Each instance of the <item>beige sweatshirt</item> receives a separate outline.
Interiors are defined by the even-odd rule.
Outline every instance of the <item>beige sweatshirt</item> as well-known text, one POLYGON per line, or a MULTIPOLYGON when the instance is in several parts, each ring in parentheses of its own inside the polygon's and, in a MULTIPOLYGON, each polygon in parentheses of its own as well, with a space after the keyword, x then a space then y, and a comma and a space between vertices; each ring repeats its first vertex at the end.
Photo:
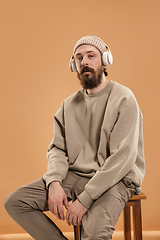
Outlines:
POLYGON ((86 185, 84 190, 78 197, 79 201, 86 207, 89 208, 94 200, 98 198, 107 190, 118 182, 125 176, 132 180, 137 186, 141 185, 144 176, 145 170, 144 156, 143 139, 142 115, 136 100, 132 92, 127 88, 115 82, 111 81, 101 91, 95 94, 88 95, 83 88, 65 100, 61 107, 55 115, 54 120, 54 137, 49 147, 47 155, 48 159, 48 169, 42 178, 46 181, 47 187, 51 181, 58 181, 61 183, 65 178, 68 170, 72 171, 81 176, 86 176, 91 178, 86 185))

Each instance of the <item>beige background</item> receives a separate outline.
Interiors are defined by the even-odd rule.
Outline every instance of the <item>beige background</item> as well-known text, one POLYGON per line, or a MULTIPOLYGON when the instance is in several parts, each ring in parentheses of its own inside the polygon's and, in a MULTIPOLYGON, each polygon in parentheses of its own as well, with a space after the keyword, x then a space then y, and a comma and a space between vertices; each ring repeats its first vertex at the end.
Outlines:
MULTIPOLYGON (((0 0, 0 69, 0 96, 1 100, 0 117, 1 136, 0 151, 0 234, 24 232, 8 215, 4 210, 3 203, 8 194, 15 189, 41 176, 46 171, 47 165, 46 154, 48 146, 53 136, 53 116, 64 99, 79 89, 80 85, 75 74, 70 72, 68 65, 75 42, 84 35, 96 35, 100 37, 109 45, 114 57, 114 64, 108 68, 109 74, 108 78, 118 82, 130 88, 134 93, 138 101, 144 116, 144 133, 146 164, 146 173, 142 188, 147 196, 147 200, 143 201, 143 229, 150 231, 160 231, 160 206, 159 202, 160 196, 160 189, 159 185, 160 175, 159 139, 160 129, 159 123, 160 119, 159 105, 160 97, 159 67, 160 59, 160 0, 83 0, 79 1, 75 0, 0 0)), ((66 224, 56 220, 63 231, 72 231, 66 224)), ((116 226, 116 230, 122 230, 122 216, 116 226)))

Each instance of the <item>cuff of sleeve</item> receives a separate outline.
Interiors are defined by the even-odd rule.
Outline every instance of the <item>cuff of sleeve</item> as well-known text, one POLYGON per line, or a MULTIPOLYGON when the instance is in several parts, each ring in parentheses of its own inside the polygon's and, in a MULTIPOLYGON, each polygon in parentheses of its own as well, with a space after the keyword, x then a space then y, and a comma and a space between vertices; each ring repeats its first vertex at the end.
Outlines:
POLYGON ((93 201, 88 193, 84 190, 81 194, 77 197, 78 199, 83 205, 85 207, 88 209, 89 209, 93 202, 93 201))
POLYGON ((46 183, 46 188, 49 189, 49 185, 50 183, 55 181, 60 182, 61 185, 62 180, 60 176, 50 176, 48 177, 43 177, 43 178, 46 183))

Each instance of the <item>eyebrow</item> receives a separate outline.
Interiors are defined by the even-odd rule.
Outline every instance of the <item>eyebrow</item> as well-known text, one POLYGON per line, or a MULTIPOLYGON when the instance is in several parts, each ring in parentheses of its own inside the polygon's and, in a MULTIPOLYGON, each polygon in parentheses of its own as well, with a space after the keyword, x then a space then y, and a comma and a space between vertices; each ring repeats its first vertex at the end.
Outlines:
MULTIPOLYGON (((87 53, 97 53, 95 51, 91 50, 89 51, 85 52, 87 53)), ((83 55, 81 53, 77 53, 75 56, 83 55)))

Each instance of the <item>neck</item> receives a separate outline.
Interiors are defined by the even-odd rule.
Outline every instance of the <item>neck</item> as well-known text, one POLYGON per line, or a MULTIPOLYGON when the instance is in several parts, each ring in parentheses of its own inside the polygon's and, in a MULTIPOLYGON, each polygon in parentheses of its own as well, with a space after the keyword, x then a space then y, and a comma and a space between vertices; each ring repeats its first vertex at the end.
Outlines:
POLYGON ((99 85, 95 88, 91 89, 87 89, 87 92, 89 95, 94 94, 100 91, 108 84, 109 80, 104 77, 106 76, 102 76, 102 79, 100 85, 99 85))

